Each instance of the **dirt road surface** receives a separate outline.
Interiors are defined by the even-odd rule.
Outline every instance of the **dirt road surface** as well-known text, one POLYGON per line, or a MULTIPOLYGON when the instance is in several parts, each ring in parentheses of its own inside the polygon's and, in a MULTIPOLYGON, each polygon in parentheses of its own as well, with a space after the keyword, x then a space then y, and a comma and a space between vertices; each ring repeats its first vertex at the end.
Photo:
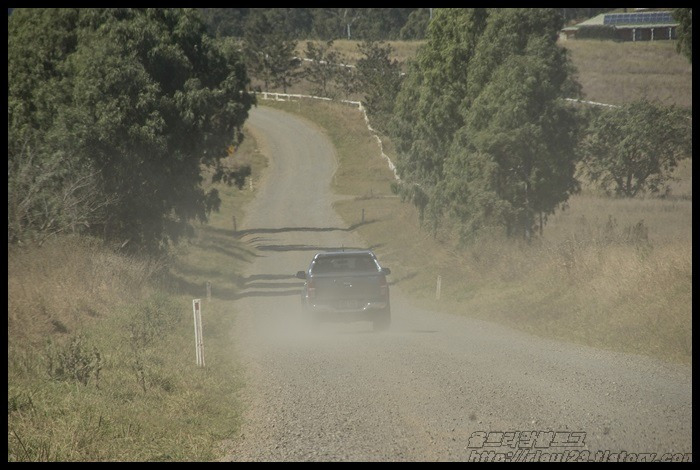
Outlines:
POLYGON ((315 125, 292 115, 262 106, 252 110, 248 123, 271 161, 239 235, 255 247, 257 256, 248 268, 246 288, 234 305, 238 312, 235 335, 246 376, 244 425, 240 437, 230 445, 225 461, 458 461, 493 459, 645 459, 644 453, 656 453, 655 458, 690 458, 692 431, 691 367, 664 363, 644 357, 599 350, 531 336, 495 324, 414 308, 399 284, 391 286, 393 324, 388 332, 373 332, 370 323, 324 324, 315 332, 301 318, 299 293, 302 283, 292 275, 306 268, 315 252, 338 247, 368 248, 333 210, 330 183, 337 165, 332 144, 315 125))

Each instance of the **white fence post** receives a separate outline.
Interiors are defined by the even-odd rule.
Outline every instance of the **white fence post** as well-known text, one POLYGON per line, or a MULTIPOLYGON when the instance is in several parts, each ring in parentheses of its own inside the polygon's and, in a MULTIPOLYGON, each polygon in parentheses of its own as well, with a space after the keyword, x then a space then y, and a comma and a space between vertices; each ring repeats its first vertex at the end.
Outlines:
POLYGON ((195 339, 196 353, 196 357, 197 365, 204 368, 205 364, 203 350, 202 322, 201 319, 201 299, 193 299, 194 321, 195 339))
POLYGON ((441 276, 439 275, 437 276, 436 295, 436 300, 440 300, 441 292, 441 276))

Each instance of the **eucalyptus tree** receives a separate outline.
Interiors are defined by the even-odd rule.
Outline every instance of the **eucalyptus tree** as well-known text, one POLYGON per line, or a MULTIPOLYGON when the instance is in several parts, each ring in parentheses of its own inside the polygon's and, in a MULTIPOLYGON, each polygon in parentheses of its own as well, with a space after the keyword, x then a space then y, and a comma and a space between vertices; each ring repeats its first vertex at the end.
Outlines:
POLYGON ((297 40, 293 38, 290 32, 283 28, 283 12, 275 9, 262 10, 254 9, 248 17, 245 27, 243 47, 246 64, 251 76, 258 79, 263 83, 266 92, 272 87, 281 87, 284 91, 301 78, 300 63, 296 55, 297 40))
POLYGON ((673 10, 673 17, 679 24, 677 30, 678 41, 677 44, 677 51, 686 56, 692 64, 692 8, 680 8, 673 10))
POLYGON ((45 168, 55 168, 53 175, 41 175, 54 183, 40 186, 42 191, 55 193, 83 172, 94 179, 95 196, 109 204, 102 220, 90 222, 84 231, 136 248, 157 249, 191 231, 190 221, 203 220, 220 205, 217 192, 202 190, 202 168, 218 168, 228 146, 241 143, 243 125, 255 98, 245 91, 249 81, 240 53, 231 48, 223 49, 207 35, 200 11, 192 9, 16 9, 8 20, 8 178, 12 180, 28 155, 45 168))
POLYGON ((579 187, 574 177, 578 126, 575 112, 566 106, 562 98, 577 95, 579 88, 572 78, 573 70, 565 49, 556 46, 557 35, 563 23, 561 16, 551 9, 438 9, 428 28, 427 40, 399 95, 393 127, 399 155, 397 167, 403 182, 403 194, 417 198, 434 225, 445 215, 458 222, 464 240, 485 227, 500 227, 506 234, 530 237, 537 224, 541 228, 546 218, 579 187))
POLYGON ((645 191, 652 193, 664 192, 674 170, 680 160, 692 156, 692 124, 688 115, 681 109, 674 106, 662 106, 642 99, 616 108, 596 110, 582 139, 583 169, 585 175, 604 190, 621 197, 633 197, 645 191))
POLYGON ((397 61, 390 58, 393 49, 390 45, 374 41, 365 41, 357 45, 359 51, 362 55, 356 64, 358 87, 364 95, 363 101, 375 128, 379 129, 385 132, 387 127, 385 123, 390 120, 400 87, 402 78, 400 65, 397 61))
POLYGON ((312 93, 324 97, 333 97, 334 83, 345 66, 343 63, 343 57, 333 46, 334 40, 318 43, 310 41, 306 43, 305 55, 308 60, 305 65, 303 76, 308 82, 312 84, 312 93))

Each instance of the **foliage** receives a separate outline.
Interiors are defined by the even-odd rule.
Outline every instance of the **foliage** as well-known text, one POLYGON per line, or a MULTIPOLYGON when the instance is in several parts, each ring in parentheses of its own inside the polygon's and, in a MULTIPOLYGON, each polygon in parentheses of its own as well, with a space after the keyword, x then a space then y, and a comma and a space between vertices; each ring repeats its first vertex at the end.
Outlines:
MULTIPOLYGON (((216 37, 230 36, 239 38, 243 37, 246 24, 257 13, 268 14, 272 9, 278 12, 276 27, 295 39, 302 40, 319 39, 324 41, 342 39, 349 39, 362 41, 413 40, 420 40, 425 38, 428 26, 438 9, 433 8, 210 8, 201 8, 210 34, 216 37)), ((567 24, 589 18, 612 9, 608 8, 556 8, 556 12, 562 17, 567 24)))
POLYGON ((78 167, 66 156, 48 160, 39 158, 36 151, 30 143, 25 143, 8 163, 8 208, 8 241, 12 243, 20 243, 31 240, 42 243, 49 237, 61 233, 74 233, 105 221, 107 208, 116 201, 112 198, 105 197, 100 193, 97 173, 89 163, 78 167))
POLYGON ((316 44, 312 42, 307 42, 305 54, 309 61, 304 70, 304 78, 313 85, 312 93, 325 97, 332 97, 331 85, 339 75, 341 70, 345 68, 343 64, 344 58, 337 51, 332 49, 333 43, 332 39, 324 44, 316 44))
POLYGON ((397 148, 398 158, 396 162, 397 170, 405 184, 399 190, 407 190, 403 196, 420 205, 421 214, 436 222, 443 205, 435 195, 435 185, 444 178, 443 165, 455 134, 465 123, 459 111, 460 102, 466 94, 469 67, 479 35, 484 31, 487 12, 482 9, 462 9, 457 10, 436 11, 434 19, 428 29, 427 44, 419 50, 415 61, 409 63, 409 69, 397 98, 391 125, 391 133, 397 148), (414 186, 419 186, 421 191, 416 191, 414 186), (412 199, 416 195, 420 195, 419 199, 412 199))
POLYGON ((364 103, 371 118, 378 128, 384 131, 386 127, 384 123, 390 119, 401 84, 401 70, 398 61, 389 59, 393 48, 389 45, 385 45, 380 42, 366 41, 358 45, 358 49, 364 56, 356 62, 358 88, 364 92, 364 103))
MULTIPOLYGON (((388 39, 398 39, 404 26, 413 12, 420 9, 406 8, 365 8, 364 13, 352 27, 352 36, 347 39, 352 39, 368 41, 380 41, 388 39)), ((428 26, 424 24, 423 27, 428 26)))
POLYGON ((419 202, 435 228, 444 213, 460 224, 463 239, 488 226, 503 227, 508 235, 530 237, 536 221, 542 221, 579 188, 574 177, 577 121, 573 111, 563 105, 561 97, 576 96, 579 87, 571 78, 573 70, 565 50, 555 44, 563 19, 552 9, 469 9, 445 10, 439 9, 428 29, 428 43, 420 51, 399 94, 392 129, 399 155, 397 167, 407 192, 421 195, 419 202), (415 191, 414 185, 420 185, 421 191, 415 191))
POLYGON ((290 33, 279 27, 281 13, 276 10, 270 10, 266 12, 255 9, 249 17, 245 26, 244 39, 244 52, 247 67, 251 74, 263 82, 266 90, 271 86, 276 87, 282 87, 285 93, 289 87, 301 77, 298 68, 300 64, 294 53, 298 42, 291 38, 290 33))
POLYGON ((242 38, 248 22, 253 21, 255 16, 260 14, 265 15, 274 14, 276 18, 275 26, 289 37, 298 40, 319 39, 325 41, 340 39, 369 40, 382 40, 399 39, 405 26, 411 21, 411 35, 404 38, 409 39, 421 38, 427 25, 427 9, 402 8, 201 8, 211 35, 218 37, 227 36, 242 38), (410 20, 411 14, 424 9, 424 14, 417 16, 410 20))
MULTIPOLYGON (((189 222, 195 219, 204 220, 219 204, 214 193, 205 194, 199 185, 201 165, 212 166, 226 154, 225 149, 242 138, 241 128, 255 99, 244 91, 249 79, 238 52, 224 48, 208 37, 199 11, 183 9, 16 9, 8 20, 8 180, 15 180, 27 154, 54 172, 45 178, 52 184, 40 186, 45 201, 51 199, 47 194, 69 184, 71 178, 94 175, 97 196, 87 207, 104 206, 103 216, 84 226, 84 231, 139 248, 157 249, 189 232, 189 222)), ((12 221, 22 217, 13 206, 12 221)), ((82 219, 89 218, 89 209, 82 219)))
POLYGON ((208 30, 209 34, 215 37, 242 37, 246 21, 250 13, 251 8, 201 8, 202 14, 208 30))
POLYGON ((417 59, 409 64, 409 70, 396 100, 395 115, 392 122, 395 141, 400 158, 396 165, 403 178, 428 186, 434 186, 442 177, 442 165, 454 133, 465 123, 458 109, 460 101, 466 93, 468 66, 473 55, 477 39, 485 26, 486 11, 474 9, 444 11, 438 10, 429 28, 428 43, 418 51, 417 59))
POLYGON ((667 107, 653 104, 645 99, 641 99, 618 108, 607 109, 596 112, 590 120, 590 124, 581 143, 585 175, 602 188, 619 196, 633 197, 646 190, 656 193, 665 189, 665 184, 671 180, 671 174, 680 160, 690 156, 692 151, 692 122, 681 110, 674 106, 667 107))
POLYGON ((336 73, 334 77, 334 82, 335 92, 332 94, 338 94, 343 95, 344 99, 349 100, 351 95, 360 91, 360 85, 358 82, 356 68, 344 65, 348 62, 345 55, 339 52, 338 57, 341 62, 341 66, 336 69, 336 73))
POLYGON ((345 39, 352 40, 374 40, 395 39, 399 37, 401 29, 405 24, 414 9, 408 8, 317 8, 311 9, 313 17, 312 31, 315 36, 323 40, 345 39))
POLYGON ((363 16, 368 14, 367 9, 357 8, 320 8, 314 10, 314 19, 313 30, 316 36, 324 40, 331 40, 341 38, 349 39, 353 38, 352 33, 352 26, 363 16))
POLYGON ((422 8, 413 10, 408 17, 406 22, 400 30, 399 37, 402 40, 424 40, 430 18, 430 9, 422 8))
POLYGON ((692 8, 680 8, 673 10, 673 16, 675 20, 679 22, 677 30, 678 41, 676 50, 686 56, 692 64, 692 8))

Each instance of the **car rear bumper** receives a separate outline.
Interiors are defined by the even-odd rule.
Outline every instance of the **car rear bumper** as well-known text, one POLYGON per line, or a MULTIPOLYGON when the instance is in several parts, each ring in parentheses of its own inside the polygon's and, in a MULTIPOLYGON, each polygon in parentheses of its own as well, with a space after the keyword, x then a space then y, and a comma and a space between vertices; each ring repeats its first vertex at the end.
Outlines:
POLYGON ((320 304, 310 304, 309 309, 317 318, 329 321, 355 321, 372 320, 381 313, 386 311, 390 305, 388 301, 374 301, 370 302, 360 302, 355 305, 339 303, 334 305, 320 304))

